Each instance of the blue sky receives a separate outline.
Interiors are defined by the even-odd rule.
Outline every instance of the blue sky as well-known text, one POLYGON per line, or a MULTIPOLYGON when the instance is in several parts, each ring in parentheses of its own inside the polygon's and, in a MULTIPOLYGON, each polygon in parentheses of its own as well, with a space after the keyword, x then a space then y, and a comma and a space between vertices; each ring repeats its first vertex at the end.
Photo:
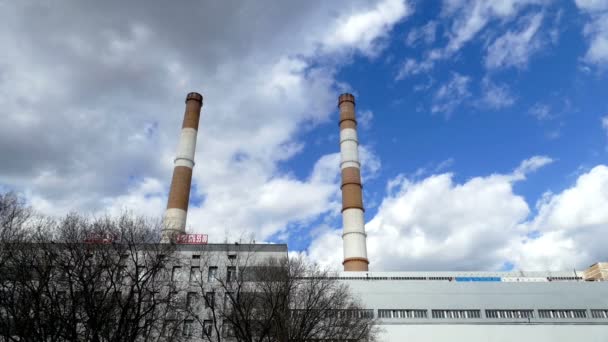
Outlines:
POLYGON ((0 187, 19 192, 40 212, 58 217, 74 210, 91 215, 118 214, 126 210, 158 219, 164 210, 186 92, 199 90, 205 98, 199 133, 188 226, 192 232, 208 233, 212 242, 237 239, 288 243, 292 252, 301 253, 327 266, 339 266, 342 254, 338 156, 337 96, 348 91, 357 97, 369 253, 372 270, 460 269, 570 269, 608 258, 603 247, 608 240, 608 169, 606 162, 608 139, 607 68, 608 62, 608 2, 604 0, 551 1, 547 0, 512 0, 497 2, 477 0, 410 1, 382 0, 351 2, 259 3, 224 2, 216 7, 192 0, 188 14, 165 3, 128 4, 109 2, 91 8, 74 1, 51 5, 34 1, 0 2, 0 16, 7 28, 0 33, 0 42, 7 53, 0 60, 0 128, 0 187))

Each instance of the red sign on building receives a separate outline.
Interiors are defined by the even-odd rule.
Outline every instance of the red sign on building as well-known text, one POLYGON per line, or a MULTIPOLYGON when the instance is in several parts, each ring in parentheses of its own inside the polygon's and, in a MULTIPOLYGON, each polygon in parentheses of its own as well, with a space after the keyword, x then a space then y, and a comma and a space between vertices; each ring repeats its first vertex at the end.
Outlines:
POLYGON ((208 235, 204 234, 182 234, 177 236, 175 240, 177 244, 207 244, 208 240, 208 235))

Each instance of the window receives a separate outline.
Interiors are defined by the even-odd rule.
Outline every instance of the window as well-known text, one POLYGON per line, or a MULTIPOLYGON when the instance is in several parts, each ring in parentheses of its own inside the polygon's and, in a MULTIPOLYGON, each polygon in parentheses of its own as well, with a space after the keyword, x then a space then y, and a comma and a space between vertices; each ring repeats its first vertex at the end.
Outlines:
POLYGON ((601 318, 605 319, 608 318, 608 310, 606 309, 593 309, 592 308, 591 313, 592 318, 601 318))
POLYGON ((196 282, 201 280, 200 267, 196 266, 192 266, 190 270, 190 282, 196 282))
POLYGON ((447 319, 467 319, 480 318, 480 310, 432 310, 432 318, 447 319))
POLYGON ((565 309, 556 309, 554 310, 538 310, 540 318, 555 318, 559 319, 574 318, 578 319, 587 317, 587 313, 586 310, 578 309, 573 310, 565 309))
POLYGON ((486 310, 486 318, 501 319, 523 319, 534 318, 534 310, 486 310))
POLYGON ((219 269, 215 266, 210 266, 208 272, 208 281, 211 282, 215 281, 217 277, 217 269, 219 269))
POLYGON ((193 320, 185 320, 184 323, 182 334, 184 336, 192 336, 193 328, 194 323, 193 320))
POLYGON ((191 308, 195 305, 196 301, 196 297, 197 293, 195 292, 188 292, 187 295, 187 303, 186 301, 187 308, 191 308))
POLYGON ((172 269, 171 277, 171 281, 178 281, 179 279, 179 275, 181 268, 180 266, 174 266, 172 269))
POLYGON ((428 316, 427 310, 415 309, 378 309, 378 317, 381 318, 427 318, 428 316))
POLYGON ((227 282, 231 282, 236 281, 236 267, 234 266, 228 266, 227 269, 227 279, 226 277, 227 282))
POLYGON ((204 320, 203 325, 203 337, 210 336, 212 332, 212 326, 213 328, 212 320, 204 320))
POLYGON ((205 295, 205 307, 209 308, 213 308, 215 304, 215 293, 213 292, 206 292, 205 295))
POLYGON ((200 255, 192 255, 192 259, 196 260, 200 259, 200 255))
POLYGON ((228 257, 229 262, 231 262, 231 263, 236 260, 236 254, 229 254, 228 257))

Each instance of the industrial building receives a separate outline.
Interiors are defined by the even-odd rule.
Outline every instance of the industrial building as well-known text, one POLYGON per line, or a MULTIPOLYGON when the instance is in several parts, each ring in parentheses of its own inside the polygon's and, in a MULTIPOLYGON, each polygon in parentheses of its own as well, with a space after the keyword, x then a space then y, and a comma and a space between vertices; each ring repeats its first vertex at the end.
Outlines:
MULTIPOLYGON (((381 341, 570 341, 577 339, 601 342, 608 341, 608 280, 608 263, 596 263, 586 270, 559 272, 386 272, 368 270, 369 258, 367 254, 363 199, 358 152, 357 124, 355 106, 355 97, 351 94, 341 94, 338 99, 340 136, 343 234, 343 271, 334 276, 346 283, 359 298, 370 315, 377 318, 381 331, 381 341)), ((186 100, 186 111, 165 218, 164 236, 166 241, 178 234, 184 234, 198 124, 203 98, 199 93, 189 93, 186 100)), ((287 255, 287 248, 275 250, 273 255, 287 255)))

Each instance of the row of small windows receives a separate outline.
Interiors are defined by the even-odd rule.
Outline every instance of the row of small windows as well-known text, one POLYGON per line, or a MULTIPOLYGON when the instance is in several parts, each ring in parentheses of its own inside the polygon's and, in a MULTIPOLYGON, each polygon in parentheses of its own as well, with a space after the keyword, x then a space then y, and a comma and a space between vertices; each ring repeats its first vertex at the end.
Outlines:
MULTIPOLYGON (((421 319, 428 318, 428 310, 420 309, 378 309, 378 318, 391 319, 421 319)), ((581 309, 540 309, 537 316, 542 319, 580 319, 588 317, 587 310, 581 309)), ((485 310, 485 317, 489 319, 530 319, 535 317, 534 310, 529 309, 509 310, 495 309, 497 310, 485 310)), ((435 319, 477 319, 481 318, 481 310, 431 310, 431 317, 435 319)), ((608 319, 608 309, 591 309, 591 318, 602 319, 608 319)))
POLYGON ((486 317, 489 318, 512 319, 510 318, 534 318, 534 310, 486 310, 486 317))
MULTIPOLYGON (((201 270, 199 266, 190 266, 189 281, 192 282, 200 281, 202 276, 201 270)), ((237 271, 235 266, 228 266, 226 272, 226 282, 236 281, 237 271)), ((173 266, 171 274, 171 281, 177 281, 181 280, 182 268, 181 266, 173 266)), ((207 277, 207 281, 211 282, 217 279, 218 267, 214 266, 208 267, 207 277)))
MULTIPOLYGON (((428 318, 427 314, 429 310, 417 309, 378 309, 378 318, 428 318)), ((476 319, 480 318, 480 310, 432 310, 432 318, 443 319, 476 319)), ((540 318, 586 318, 587 314, 586 310, 574 309, 557 309, 555 310, 538 310, 540 318)), ((486 310, 486 318, 534 318, 534 310, 486 310)), ((185 320, 182 332, 182 336, 193 336, 195 322, 191 320, 185 320)), ((362 317, 373 318, 373 310, 355 310, 350 310, 342 314, 355 314, 362 317)), ((202 328, 203 337, 208 336, 212 334, 213 321, 209 320, 204 320, 202 328)), ((594 318, 608 318, 608 309, 591 309, 591 316, 594 318)), ((230 330, 228 326, 224 325, 222 335, 227 336, 233 336, 234 333, 230 330)))
POLYGON ((539 318, 558 318, 562 319, 567 318, 587 318, 587 310, 578 310, 558 309, 555 310, 539 310, 539 318))
POLYGON ((427 318, 427 310, 418 310, 414 309, 410 310, 400 310, 378 309, 378 317, 381 318, 427 318))
POLYGON ((608 317, 608 309, 593 309, 592 308, 591 313, 592 318, 600 318, 607 319, 608 317))
MULTIPOLYGON (((345 277, 339 276, 337 277, 328 277, 329 279, 338 280, 420 280, 443 281, 481 281, 489 281, 498 282, 505 281, 500 277, 463 277, 441 276, 432 276, 428 277, 424 276, 402 276, 380 277, 376 276, 354 277, 345 277)), ((566 276, 564 277, 540 277, 540 279, 544 279, 549 282, 554 281, 580 281, 584 278, 577 276, 566 276)), ((522 278, 523 281, 528 278, 522 278)), ((532 279, 538 279, 537 277, 532 279)))
POLYGON ((432 310, 432 318, 451 319, 464 319, 479 318, 481 317, 480 310, 432 310))

